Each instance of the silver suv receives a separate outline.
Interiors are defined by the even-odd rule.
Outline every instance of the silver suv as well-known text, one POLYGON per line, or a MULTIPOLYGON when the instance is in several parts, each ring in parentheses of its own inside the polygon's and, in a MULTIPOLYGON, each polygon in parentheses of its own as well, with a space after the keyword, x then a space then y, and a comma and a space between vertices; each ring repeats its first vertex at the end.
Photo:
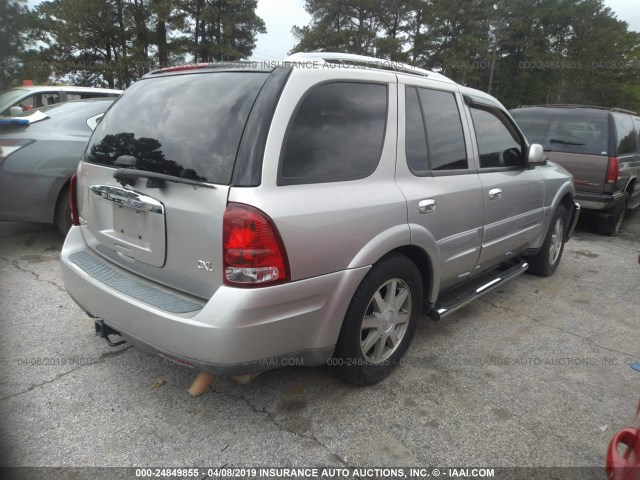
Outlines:
POLYGON ((133 85, 109 109, 90 140, 72 187, 73 222, 61 255, 64 279, 69 294, 96 322, 96 332, 112 344, 113 335, 186 366, 220 375, 243 375, 286 365, 334 365, 343 378, 357 384, 371 384, 385 377, 407 351, 421 312, 437 320, 526 270, 546 276, 554 273, 578 215, 572 178, 561 166, 545 160, 542 146, 529 144, 503 106, 490 95, 458 85, 440 74, 390 62, 345 54, 293 54, 284 65, 200 65, 154 71, 133 85))

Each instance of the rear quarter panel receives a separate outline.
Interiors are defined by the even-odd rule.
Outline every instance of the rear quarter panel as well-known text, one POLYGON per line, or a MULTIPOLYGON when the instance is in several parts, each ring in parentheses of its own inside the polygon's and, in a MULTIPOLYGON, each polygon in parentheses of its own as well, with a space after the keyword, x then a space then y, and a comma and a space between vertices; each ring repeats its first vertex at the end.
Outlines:
POLYGON ((231 188, 228 201, 250 204, 264 211, 273 219, 285 244, 293 281, 347 269, 370 265, 394 247, 410 244, 410 235, 407 223, 406 201, 395 182, 396 141, 397 131, 397 87, 395 75, 381 72, 358 72, 342 69, 295 69, 285 87, 275 112, 266 144, 261 186, 253 188, 231 188), (388 102, 387 123, 381 157, 376 170, 368 177, 357 180, 310 184, 277 186, 277 179, 279 160, 289 121, 304 93, 317 84, 329 81, 351 81, 355 79, 359 81, 381 82, 388 84, 388 102))

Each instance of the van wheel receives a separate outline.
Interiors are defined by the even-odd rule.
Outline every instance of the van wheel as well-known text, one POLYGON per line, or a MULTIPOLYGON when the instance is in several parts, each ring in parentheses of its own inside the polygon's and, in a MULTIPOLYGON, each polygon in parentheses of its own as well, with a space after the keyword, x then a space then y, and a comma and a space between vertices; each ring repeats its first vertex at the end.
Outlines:
POLYGON ((385 378, 404 355, 412 340, 420 311, 423 296, 421 275, 415 264, 406 256, 399 254, 392 254, 373 267, 361 283, 353 296, 345 317, 332 362, 336 367, 336 373, 347 382, 358 385, 371 385, 385 378))
POLYGON ((567 227, 567 214, 564 206, 560 205, 555 212, 545 238, 543 245, 537 254, 527 259, 529 266, 528 272, 542 276, 551 276, 556 270, 561 258, 563 252, 567 227))
POLYGON ((66 237, 66 236, 72 225, 71 211, 70 206, 70 193, 69 188, 67 185, 59 195, 56 205, 54 220, 55 225, 61 234, 66 237))
POLYGON ((611 216, 609 219, 598 222, 596 229, 597 233, 608 236, 616 236, 619 234, 625 215, 628 206, 629 198, 629 192, 624 192, 622 201, 609 212, 611 216))

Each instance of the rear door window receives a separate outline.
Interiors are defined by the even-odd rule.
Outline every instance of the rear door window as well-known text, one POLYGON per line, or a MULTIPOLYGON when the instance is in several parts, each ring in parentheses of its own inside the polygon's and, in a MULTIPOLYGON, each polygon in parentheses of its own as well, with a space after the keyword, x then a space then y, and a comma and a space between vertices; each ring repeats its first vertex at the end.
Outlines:
POLYGON ((229 185, 241 136, 252 106, 261 88, 269 75, 264 72, 216 72, 182 75, 175 75, 141 80, 132 85, 114 105, 98 124, 86 150, 85 161, 108 166, 115 166, 116 160, 123 155, 133 155, 136 159, 136 169, 154 172, 198 181, 229 185))
POLYGON ((614 113, 613 115, 616 134, 616 140, 617 144, 616 149, 616 153, 618 156, 622 155, 633 154, 637 152, 637 140, 636 133, 634 129, 632 117, 630 115, 614 113))
POLYGON ((444 170, 467 169, 468 165, 465 142, 459 111, 454 93, 423 88, 419 88, 418 90, 426 124, 429 165, 432 170, 444 170))
POLYGON ((428 159, 428 155, 424 123, 416 87, 407 87, 405 101, 405 151, 406 159, 411 171, 418 174, 429 171, 428 159))
POLYGON ((334 82, 318 86, 310 91, 299 106, 291 123, 283 151, 278 184, 282 185, 341 181, 365 178, 374 172, 380 160, 384 138, 387 114, 388 94, 386 85, 350 82, 334 82))

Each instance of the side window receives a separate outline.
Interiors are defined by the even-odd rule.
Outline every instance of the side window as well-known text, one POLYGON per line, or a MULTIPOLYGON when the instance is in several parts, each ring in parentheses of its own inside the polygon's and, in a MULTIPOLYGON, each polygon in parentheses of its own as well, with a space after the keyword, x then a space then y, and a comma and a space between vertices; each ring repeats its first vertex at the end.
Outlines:
POLYGON ((387 85, 344 82, 336 82, 321 85, 313 89, 303 100, 291 122, 282 157, 279 184, 296 184, 328 182, 361 179, 368 176, 374 172, 379 162, 384 138, 387 114, 387 85))
POLYGON ((83 97, 78 93, 67 93, 67 101, 74 101, 79 100, 83 97))
POLYGON ((419 93, 420 101, 424 115, 426 126, 428 151, 430 170, 436 170, 468 169, 468 163, 462 125, 457 104, 453 93, 435 90, 420 88, 419 93))
POLYGON ((424 123, 416 87, 406 87, 405 110, 405 151, 407 163, 412 171, 417 173, 429 171, 427 145, 426 140, 424 123))
POLYGON ((31 96, 24 98, 11 106, 11 107, 15 107, 18 106, 24 111, 28 111, 32 110, 37 107, 36 106, 36 95, 31 95, 31 96))
POLYGON ((471 107, 470 109, 474 126, 480 157, 480 167, 484 168, 517 166, 521 166, 525 165, 525 161, 520 137, 514 127, 501 115, 490 110, 471 107))
POLYGON ((106 95, 99 93, 82 93, 81 96, 82 99, 97 98, 99 97, 100 98, 104 97, 106 95))
POLYGON ((636 117, 634 119, 635 128, 637 136, 637 148, 639 154, 640 152, 640 118, 636 117))
POLYGON ((37 101, 37 107, 52 105, 60 102, 59 93, 53 92, 45 93, 39 95, 37 101))
POLYGON ((617 144, 616 151, 617 155, 631 154, 636 153, 636 140, 637 142, 636 134, 634 130, 633 123, 631 116, 622 114, 614 114, 613 115, 615 121, 616 139, 617 144))

